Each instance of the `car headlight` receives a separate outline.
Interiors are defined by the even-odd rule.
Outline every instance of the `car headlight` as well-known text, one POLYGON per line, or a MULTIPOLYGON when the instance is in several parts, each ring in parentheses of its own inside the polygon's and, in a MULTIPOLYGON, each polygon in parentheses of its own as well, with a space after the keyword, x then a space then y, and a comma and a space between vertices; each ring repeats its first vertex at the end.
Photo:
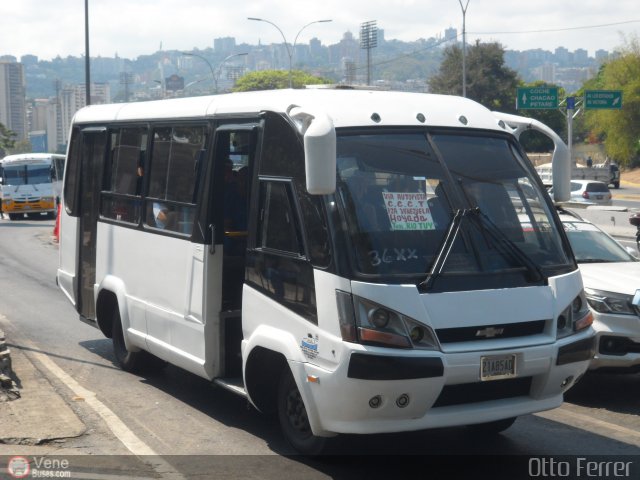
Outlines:
POLYGON ((588 303, 596 312, 603 313, 610 313, 624 315, 638 315, 637 307, 632 304, 634 296, 619 293, 602 291, 591 289, 585 289, 588 303))
POLYGON ((343 340, 362 344, 397 348, 439 350, 439 345, 434 332, 431 328, 405 315, 371 301, 343 291, 336 290, 341 333, 343 340))
POLYGON ((590 326, 593 322, 593 315, 589 309, 585 293, 583 290, 579 295, 575 297, 571 304, 564 310, 560 314, 557 319, 557 338, 562 338, 573 334, 590 326))
POLYGON ((41 199, 45 202, 53 202, 54 198, 50 196, 48 197, 44 197, 41 199))

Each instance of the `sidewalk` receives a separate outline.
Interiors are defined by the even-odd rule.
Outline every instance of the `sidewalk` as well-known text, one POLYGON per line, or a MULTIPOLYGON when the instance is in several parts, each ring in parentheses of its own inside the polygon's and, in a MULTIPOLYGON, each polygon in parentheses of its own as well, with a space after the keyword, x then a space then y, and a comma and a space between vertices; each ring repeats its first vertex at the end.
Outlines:
MULTIPOLYGON (((86 427, 48 380, 34 365, 24 352, 17 346, 12 344, 10 333, 5 330, 7 336, 6 341, 11 351, 12 376, 20 393, 20 399, 0 403, 0 455, 27 451, 26 446, 46 446, 50 444, 55 444, 58 439, 78 437, 84 434, 86 427)), ((56 445, 51 445, 52 451, 57 451, 56 445)))

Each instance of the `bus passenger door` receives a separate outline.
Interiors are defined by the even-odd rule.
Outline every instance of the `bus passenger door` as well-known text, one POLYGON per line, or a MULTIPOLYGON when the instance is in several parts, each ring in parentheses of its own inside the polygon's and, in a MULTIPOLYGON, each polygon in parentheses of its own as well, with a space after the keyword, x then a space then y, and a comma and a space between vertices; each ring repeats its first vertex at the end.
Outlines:
POLYGON ((107 136, 106 129, 87 129, 82 131, 81 149, 79 219, 77 288, 78 312, 87 319, 95 319, 94 285, 96 280, 96 245, 97 223, 99 211, 99 198, 102 187, 102 178, 107 136))
POLYGON ((208 313, 219 317, 220 325, 219 333, 221 374, 227 377, 239 377, 241 373, 240 345, 242 338, 241 311, 242 301, 242 292, 245 276, 245 265, 248 231, 248 218, 254 172, 254 162, 259 142, 259 124, 254 122, 248 124, 233 124, 218 126, 215 135, 215 159, 213 175, 210 185, 210 221, 216 236, 212 241, 215 246, 215 257, 209 253, 206 278, 212 280, 214 275, 220 275, 220 260, 222 264, 222 277, 219 282, 207 281, 209 285, 220 285, 216 291, 208 289, 207 294, 208 313), (217 311, 211 312, 214 307, 217 311))

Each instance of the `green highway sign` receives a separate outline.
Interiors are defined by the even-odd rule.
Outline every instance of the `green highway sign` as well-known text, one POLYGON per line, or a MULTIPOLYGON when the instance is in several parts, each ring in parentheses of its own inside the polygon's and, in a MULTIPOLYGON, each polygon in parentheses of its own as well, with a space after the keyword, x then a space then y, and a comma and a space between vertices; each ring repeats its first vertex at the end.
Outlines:
POLYGON ((558 108, 558 87, 528 87, 526 88, 518 88, 516 106, 517 109, 554 109, 558 108))
POLYGON ((618 90, 586 90, 584 96, 584 103, 585 109, 622 109, 622 91, 618 90))

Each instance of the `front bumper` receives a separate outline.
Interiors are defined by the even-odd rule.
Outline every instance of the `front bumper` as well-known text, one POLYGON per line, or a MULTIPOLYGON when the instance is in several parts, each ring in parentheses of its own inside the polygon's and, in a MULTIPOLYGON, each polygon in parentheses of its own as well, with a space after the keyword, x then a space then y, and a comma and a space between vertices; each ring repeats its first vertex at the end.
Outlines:
POLYGON ((342 364, 333 373, 308 363, 293 362, 292 369, 302 387, 312 429, 316 435, 330 435, 336 433, 349 433, 364 434, 409 431, 483 423, 555 408, 563 402, 563 395, 584 373, 588 368, 595 346, 593 330, 590 329, 552 344, 496 351, 481 351, 444 354, 440 352, 402 351, 374 348, 351 352, 350 361, 342 364), (480 357, 495 354, 515 354, 517 359, 516 378, 480 382, 480 357), (383 366, 384 374, 379 378, 366 374, 366 355, 372 355, 371 365, 383 366), (315 376, 319 381, 311 383, 306 381, 308 375, 315 376), (407 375, 407 365, 413 365, 412 374, 407 375))
POLYGON ((590 370, 627 372, 632 373, 640 370, 640 317, 629 315, 597 314, 593 326, 596 332, 596 352, 590 366, 590 370))
POLYGON ((53 212, 56 210, 55 203, 52 201, 46 201, 42 200, 36 201, 23 201, 3 200, 2 209, 4 213, 30 213, 53 212))

